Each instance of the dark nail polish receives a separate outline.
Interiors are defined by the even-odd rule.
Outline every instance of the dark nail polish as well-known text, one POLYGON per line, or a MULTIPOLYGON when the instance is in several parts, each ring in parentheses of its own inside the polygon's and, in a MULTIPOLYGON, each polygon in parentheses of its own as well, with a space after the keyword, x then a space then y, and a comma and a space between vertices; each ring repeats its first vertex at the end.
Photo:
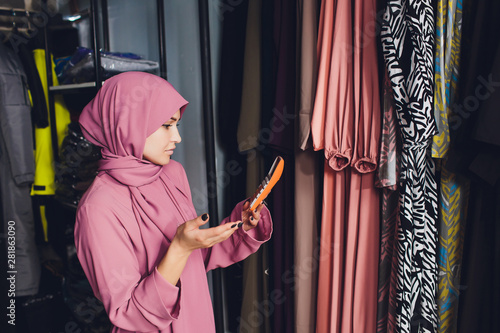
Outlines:
POLYGON ((237 223, 234 224, 230 227, 233 228, 237 226, 239 224, 237 223))
POLYGON ((253 215, 251 218, 250 216, 250 220, 253 221, 254 221, 253 215))
POLYGON ((207 221, 208 217, 208 214, 206 213, 202 215, 202 219, 203 221, 207 221))
POLYGON ((238 224, 238 228, 240 228, 243 224, 243 222, 241 222, 238 224))

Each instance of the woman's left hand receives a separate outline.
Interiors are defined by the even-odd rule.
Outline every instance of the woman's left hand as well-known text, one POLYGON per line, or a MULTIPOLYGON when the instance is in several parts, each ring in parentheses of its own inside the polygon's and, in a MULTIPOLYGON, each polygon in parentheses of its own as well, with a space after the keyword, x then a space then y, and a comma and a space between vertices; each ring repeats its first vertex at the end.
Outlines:
POLYGON ((250 210, 250 201, 246 201, 243 206, 242 209, 242 216, 243 228, 245 231, 249 231, 257 226, 260 219, 260 213, 264 205, 263 203, 259 204, 259 206, 253 211, 250 210))

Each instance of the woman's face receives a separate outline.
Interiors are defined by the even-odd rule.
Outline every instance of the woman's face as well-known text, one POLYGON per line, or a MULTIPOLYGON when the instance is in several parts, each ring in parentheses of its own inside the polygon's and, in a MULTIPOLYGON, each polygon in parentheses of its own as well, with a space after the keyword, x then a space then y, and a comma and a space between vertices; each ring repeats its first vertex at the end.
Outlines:
POLYGON ((170 161, 170 157, 176 147, 176 143, 180 143, 181 141, 177 126, 180 118, 180 109, 174 115, 157 130, 149 136, 147 137, 143 153, 143 158, 157 165, 167 165, 170 161))

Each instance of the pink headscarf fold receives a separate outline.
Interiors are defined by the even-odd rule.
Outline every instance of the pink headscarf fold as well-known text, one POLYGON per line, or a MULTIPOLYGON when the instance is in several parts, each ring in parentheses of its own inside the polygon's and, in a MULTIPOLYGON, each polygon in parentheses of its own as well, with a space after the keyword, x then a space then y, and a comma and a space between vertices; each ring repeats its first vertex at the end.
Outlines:
POLYGON ((135 187, 151 183, 158 178, 163 167, 142 159, 146 138, 154 132, 173 115, 180 109, 181 117, 188 103, 173 87, 169 82, 155 75, 141 72, 127 72, 115 76, 107 80, 94 98, 82 111, 79 121, 85 136, 92 143, 101 147, 102 159, 99 165, 99 170, 105 171, 122 184, 135 187))
MULTIPOLYGON (((154 75, 140 72, 127 72, 108 79, 92 101, 85 107, 80 116, 80 124, 86 139, 101 147, 102 159, 99 165, 99 172, 105 172, 119 182, 127 186, 130 192, 131 204, 141 234, 144 238, 144 245, 151 241, 151 235, 163 234, 168 240, 173 239, 178 225, 196 216, 182 165, 172 160, 166 166, 160 166, 142 159, 143 149, 147 137, 154 132, 180 109, 182 115, 188 102, 165 80, 154 75), (184 178, 186 186, 182 186, 184 178)), ((159 248, 149 249, 146 245, 146 250, 155 252, 147 256, 147 270, 157 264, 159 248)))

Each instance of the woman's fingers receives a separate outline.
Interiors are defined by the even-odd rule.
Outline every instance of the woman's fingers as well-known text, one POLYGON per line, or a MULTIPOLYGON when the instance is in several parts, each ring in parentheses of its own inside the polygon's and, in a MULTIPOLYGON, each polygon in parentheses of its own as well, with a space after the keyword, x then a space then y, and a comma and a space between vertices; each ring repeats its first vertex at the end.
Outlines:
POLYGON ((260 213, 263 208, 264 204, 262 202, 255 210, 251 212, 251 214, 250 223, 254 226, 256 226, 258 221, 260 220, 261 213, 260 215, 260 213))
POLYGON ((217 230, 217 234, 216 234, 206 240, 211 243, 210 247, 216 244, 226 240, 239 228, 241 220, 236 222, 234 222, 228 223, 217 227, 215 228, 224 227, 219 230, 217 230))
POLYGON ((204 247, 210 247, 227 239, 237 230, 241 221, 231 222, 219 226, 206 229, 200 229, 203 239, 204 247))
POLYGON ((250 206, 250 200, 248 200, 243 204, 242 209, 243 210, 247 210, 250 206))

